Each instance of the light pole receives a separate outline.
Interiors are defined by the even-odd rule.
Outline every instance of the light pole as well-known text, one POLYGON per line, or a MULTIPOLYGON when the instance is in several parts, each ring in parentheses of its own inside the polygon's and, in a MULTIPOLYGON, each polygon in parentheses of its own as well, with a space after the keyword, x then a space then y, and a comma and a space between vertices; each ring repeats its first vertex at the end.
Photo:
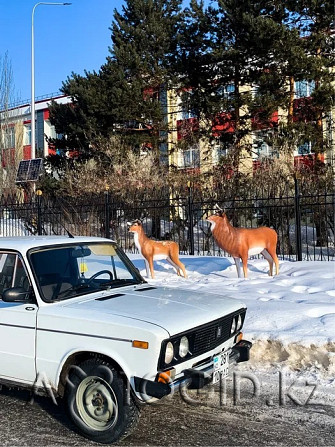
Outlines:
POLYGON ((71 5, 71 3, 67 3, 43 2, 39 2, 34 5, 32 12, 31 23, 31 159, 34 159, 36 156, 36 151, 35 144, 36 146, 35 127, 35 71, 34 50, 34 15, 36 7, 40 5, 60 6, 64 6, 71 5))

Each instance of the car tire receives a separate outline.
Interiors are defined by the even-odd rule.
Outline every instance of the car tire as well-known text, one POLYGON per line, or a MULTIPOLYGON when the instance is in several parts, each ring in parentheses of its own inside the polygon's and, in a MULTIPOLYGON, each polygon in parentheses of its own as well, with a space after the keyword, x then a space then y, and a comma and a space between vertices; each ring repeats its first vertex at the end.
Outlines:
POLYGON ((90 439, 96 442, 103 443, 112 443, 123 439, 131 433, 137 425, 140 414, 140 409, 135 400, 130 389, 127 390, 128 381, 114 368, 106 361, 97 357, 94 357, 83 362, 77 366, 72 367, 68 376, 65 397, 66 406, 70 417, 81 434, 90 439))

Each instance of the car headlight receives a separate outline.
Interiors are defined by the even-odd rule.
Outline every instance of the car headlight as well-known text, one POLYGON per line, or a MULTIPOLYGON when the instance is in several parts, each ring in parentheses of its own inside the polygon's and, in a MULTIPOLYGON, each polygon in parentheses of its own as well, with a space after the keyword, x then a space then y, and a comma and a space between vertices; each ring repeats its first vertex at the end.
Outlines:
POLYGON ((174 351, 173 344, 170 342, 168 342, 166 346, 165 355, 165 364, 170 364, 173 359, 174 355, 174 351))
POLYGON ((234 317, 232 321, 231 332, 232 335, 235 331, 236 329, 236 318, 234 317))
POLYGON ((187 337, 185 336, 183 336, 180 341, 179 346, 179 356, 182 358, 184 358, 187 354, 189 351, 189 342, 187 337))
POLYGON ((240 313, 237 320, 236 330, 240 330, 242 326, 242 317, 240 313))

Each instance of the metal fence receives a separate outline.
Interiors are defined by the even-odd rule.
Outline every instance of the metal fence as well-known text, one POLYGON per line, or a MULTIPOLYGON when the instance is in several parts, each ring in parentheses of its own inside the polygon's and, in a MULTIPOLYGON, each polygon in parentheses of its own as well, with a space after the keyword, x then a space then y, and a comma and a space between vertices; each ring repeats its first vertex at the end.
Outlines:
POLYGON ((198 255, 227 256, 216 244, 212 236, 206 217, 214 212, 216 203, 224 209, 234 226, 253 228, 265 225, 273 227, 278 233, 277 253, 280 258, 292 260, 335 260, 334 226, 335 222, 335 195, 333 190, 318 191, 311 194, 302 194, 296 181, 295 190, 275 197, 265 193, 221 200, 218 193, 207 196, 190 187, 173 193, 168 188, 156 194, 154 199, 142 195, 121 200, 116 198, 109 190, 100 195, 73 199, 52 199, 37 194, 29 200, 23 197, 19 200, 7 198, 0 201, 0 236, 13 236, 39 234, 52 235, 65 235, 69 233, 76 235, 102 236, 116 240, 126 252, 136 252, 132 235, 128 233, 127 223, 135 219, 141 219, 147 235, 155 239, 170 239, 178 242, 181 254, 198 255))

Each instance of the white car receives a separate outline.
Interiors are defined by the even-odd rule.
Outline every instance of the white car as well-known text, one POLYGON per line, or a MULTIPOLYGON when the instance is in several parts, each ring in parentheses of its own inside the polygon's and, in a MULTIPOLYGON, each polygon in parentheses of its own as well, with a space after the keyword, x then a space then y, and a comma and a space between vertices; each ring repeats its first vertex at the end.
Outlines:
POLYGON ((246 312, 245 305, 231 298, 211 294, 207 296, 193 291, 155 287, 146 283, 132 263, 118 246, 108 239, 89 237, 38 237, 0 238, 0 383, 31 388, 37 392, 43 392, 64 398, 70 416, 82 434, 88 438, 101 443, 112 443, 128 435, 137 423, 142 403, 162 398, 180 387, 199 387, 219 381, 228 374, 229 364, 249 359, 250 342, 242 340, 242 329, 246 312))

